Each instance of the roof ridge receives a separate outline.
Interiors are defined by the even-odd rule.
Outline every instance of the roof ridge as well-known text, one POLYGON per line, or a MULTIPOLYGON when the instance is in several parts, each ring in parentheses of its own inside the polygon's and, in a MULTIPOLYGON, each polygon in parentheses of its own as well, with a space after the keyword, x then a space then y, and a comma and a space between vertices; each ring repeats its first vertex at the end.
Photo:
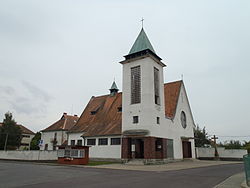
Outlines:
POLYGON ((62 128, 64 131, 66 123, 67 122, 67 118, 63 119, 65 120, 62 128))
POLYGON ((164 85, 169 84, 181 82, 183 82, 183 80, 175 80, 177 81, 173 81, 164 83, 164 85))

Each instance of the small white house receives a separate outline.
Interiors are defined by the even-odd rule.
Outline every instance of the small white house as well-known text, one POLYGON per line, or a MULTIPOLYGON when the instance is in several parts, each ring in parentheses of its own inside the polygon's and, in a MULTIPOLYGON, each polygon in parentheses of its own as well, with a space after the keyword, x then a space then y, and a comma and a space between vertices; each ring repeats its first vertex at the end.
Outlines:
POLYGON ((143 28, 129 53, 121 63, 123 67, 123 92, 118 93, 118 89, 114 81, 110 90, 110 94, 91 98, 75 126, 68 131, 68 144, 73 145, 82 140, 83 145, 90 146, 90 158, 106 158, 121 159, 125 161, 137 158, 143 159, 146 161, 191 158, 195 158, 194 141, 194 135, 193 130, 194 126, 194 122, 186 91, 182 80, 164 84, 163 69, 166 65, 161 60, 154 50, 143 28))
POLYGON ((57 121, 45 129, 41 131, 41 137, 42 143, 40 147, 40 150, 57 150, 59 145, 67 144, 67 131, 75 125, 78 119, 78 117, 77 115, 71 116, 72 115, 67 115, 67 113, 63 113, 62 117, 57 121))

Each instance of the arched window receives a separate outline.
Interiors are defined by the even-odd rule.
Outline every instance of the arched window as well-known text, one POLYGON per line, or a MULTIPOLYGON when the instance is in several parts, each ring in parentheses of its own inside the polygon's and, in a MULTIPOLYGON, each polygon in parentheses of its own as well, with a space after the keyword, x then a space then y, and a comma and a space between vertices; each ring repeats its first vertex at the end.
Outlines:
POLYGON ((186 115, 184 111, 181 112, 181 118, 180 116, 181 120, 181 124, 183 128, 186 128, 187 126, 186 119, 186 115))

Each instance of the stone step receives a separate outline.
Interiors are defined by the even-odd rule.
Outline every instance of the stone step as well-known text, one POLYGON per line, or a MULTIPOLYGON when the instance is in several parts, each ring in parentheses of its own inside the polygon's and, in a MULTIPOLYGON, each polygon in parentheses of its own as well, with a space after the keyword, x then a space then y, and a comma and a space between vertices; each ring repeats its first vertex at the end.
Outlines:
POLYGON ((143 159, 139 160, 141 159, 133 159, 135 160, 131 160, 124 164, 127 165, 144 165, 144 163, 143 159))

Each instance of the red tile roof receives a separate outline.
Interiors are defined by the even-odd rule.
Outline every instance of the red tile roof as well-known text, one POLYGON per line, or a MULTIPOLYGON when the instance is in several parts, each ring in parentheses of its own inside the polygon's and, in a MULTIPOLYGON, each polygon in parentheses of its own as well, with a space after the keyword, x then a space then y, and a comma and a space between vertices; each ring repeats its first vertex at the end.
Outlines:
MULTIPOLYGON (((30 130, 22 125, 21 124, 17 124, 20 128, 23 134, 30 134, 35 135, 35 133, 30 130)), ((4 125, 2 124, 4 123, 0 123, 0 126, 4 125)))
POLYGON ((175 81, 177 82, 173 82, 165 84, 164 84, 165 106, 165 114, 167 118, 173 119, 175 115, 176 108, 178 100, 181 87, 181 86, 183 82, 181 81, 175 81))
POLYGON ((43 132, 54 131, 64 130, 68 130, 72 128, 76 123, 78 121, 79 117, 75 115, 74 116, 68 115, 66 114, 68 113, 64 113, 60 120, 57 121, 45 129, 41 131, 43 132))
POLYGON ((22 125, 20 124, 17 125, 21 128, 23 134, 30 134, 35 135, 35 133, 30 130, 22 125))
MULTIPOLYGON (((91 136, 112 135, 121 135, 122 113, 123 112, 119 112, 117 108, 122 107, 122 93, 120 92, 113 96, 107 95, 95 97, 92 97, 84 110, 75 126, 70 129, 69 132, 84 132, 83 136, 91 136)), ((174 118, 175 113, 179 95, 182 81, 177 81, 165 84, 164 83, 165 106, 165 113, 167 118, 174 118)))
POLYGON ((82 114, 79 119, 79 120, 76 125, 69 131, 72 132, 85 132, 84 136, 99 135, 117 135, 121 134, 121 112, 118 111, 118 107, 122 107, 122 93, 117 93, 117 94, 113 96, 107 95, 96 97, 92 97, 82 114))

